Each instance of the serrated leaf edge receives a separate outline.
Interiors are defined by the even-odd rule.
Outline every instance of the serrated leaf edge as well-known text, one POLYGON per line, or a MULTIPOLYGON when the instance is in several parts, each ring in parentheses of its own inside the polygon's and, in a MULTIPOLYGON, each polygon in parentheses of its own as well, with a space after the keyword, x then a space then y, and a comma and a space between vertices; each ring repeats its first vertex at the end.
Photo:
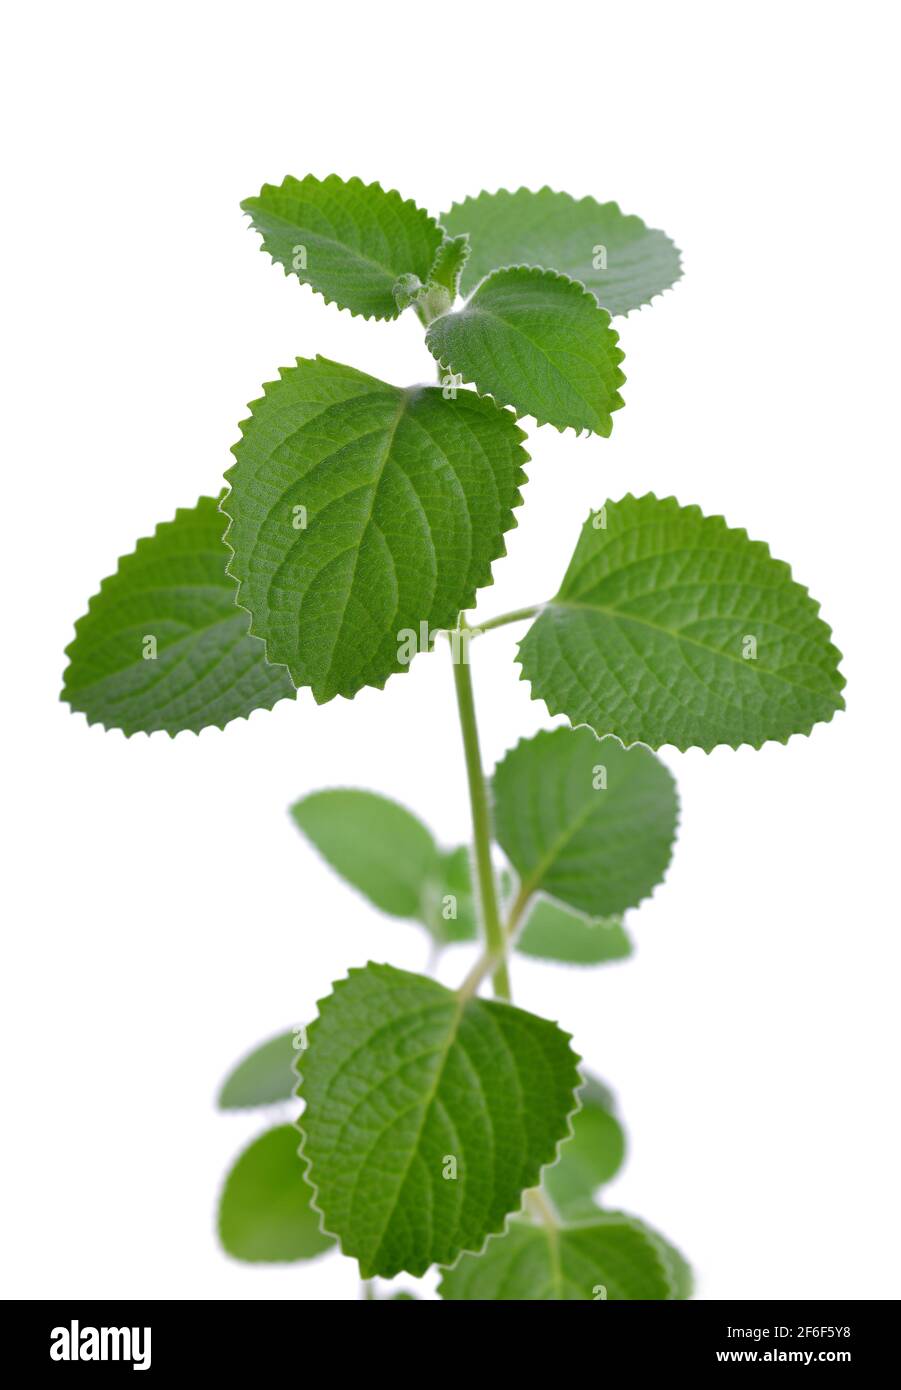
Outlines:
MULTIPOLYGON (((659 1263, 660 1271, 668 1288, 667 1299, 657 1301, 677 1301, 677 1282, 672 1259, 663 1239, 639 1217, 618 1209, 597 1208, 597 1215, 573 1221, 561 1219, 557 1229, 562 1233, 595 1227, 606 1223, 600 1218, 607 1218, 627 1226, 646 1239, 659 1263)), ((550 1243, 547 1231, 535 1223, 530 1223, 530 1228, 536 1235, 550 1243)), ((496 1234, 488 1239, 499 1238, 496 1234)), ((438 1292, 441 1297, 441 1283, 438 1292)))
MULTIPOLYGON (((616 735, 612 733, 601 735, 591 726, 586 724, 576 725, 558 725, 552 729, 542 729, 531 735, 524 735, 504 753, 492 772, 490 781, 492 814, 494 807, 494 777, 501 764, 525 744, 531 744, 544 737, 552 736, 561 730, 572 732, 584 728, 593 735, 597 742, 602 742, 607 738, 613 738, 626 751, 637 746, 643 747, 656 757, 656 751, 644 744, 634 743, 628 746, 616 735)), ((622 918, 627 911, 632 912, 651 899, 664 884, 669 873, 678 841, 681 822, 681 801, 677 779, 661 758, 657 760, 668 775, 672 784, 675 803, 675 813, 672 839, 669 849, 669 855, 660 878, 650 892, 619 914, 622 918)), ((588 916, 561 899, 545 892, 545 896, 582 916, 588 916)), ((549 958, 534 958, 547 959, 553 964, 572 965, 576 968, 589 968, 573 962, 553 961, 549 958)), ((511 870, 516 881, 521 881, 518 873, 511 864, 511 870)), ((517 930, 517 937, 525 927, 525 921, 517 930)), ((533 896, 539 896, 543 890, 537 890, 533 896)))
POLYGON ((671 1257, 661 1236, 641 1218, 620 1209, 611 1209, 598 1207, 597 1217, 588 1217, 575 1221, 561 1223, 563 1230, 577 1230, 583 1227, 590 1227, 598 1224, 598 1217, 607 1217, 624 1224, 643 1236, 652 1248, 659 1262, 660 1268, 669 1289, 667 1299, 658 1301, 677 1301, 677 1283, 671 1257))
POLYGON ((546 193, 571 199, 577 207, 588 203, 601 208, 614 208, 623 218, 636 217, 647 232, 658 232, 669 241, 677 257, 677 274, 672 284, 646 298, 632 308, 621 313, 614 314, 598 300, 592 291, 588 291, 600 306, 606 310, 610 316, 627 318, 631 314, 652 306, 654 300, 673 290, 684 276, 682 261, 683 253, 666 231, 660 228, 651 227, 637 214, 624 214, 616 200, 609 200, 602 204, 591 194, 577 198, 564 190, 556 190, 546 184, 536 191, 523 185, 515 190, 502 188, 492 191, 483 189, 476 195, 471 195, 461 202, 453 202, 447 212, 439 216, 439 225, 443 225, 443 219, 456 208, 461 208, 464 202, 493 197, 502 192, 513 198, 519 193, 528 193, 534 196, 546 193))
MULTIPOLYGON (((504 1217, 502 1224, 497 1230, 488 1232, 477 1249, 462 1248, 450 1264, 429 1266, 444 1270, 453 1270, 464 1255, 481 1255, 491 1237, 506 1234, 511 1218, 523 1214, 525 1192, 540 1184, 544 1172, 558 1164, 562 1145, 574 1135, 572 1120, 581 1109, 581 1091, 587 1080, 581 1069, 583 1061, 571 1045, 569 1049, 578 1080, 573 1090, 574 1106, 566 1115, 566 1132, 557 1143, 553 1157, 539 1168, 535 1183, 528 1184, 522 1191, 519 1206, 504 1217)), ((300 1137, 298 1155, 305 1165, 304 1176, 313 1193, 311 1205, 320 1217, 320 1233, 336 1241, 342 1254, 358 1261, 358 1257, 345 1249, 343 1237, 327 1229, 325 1213, 318 1203, 318 1186, 312 1175, 312 1160, 305 1155, 306 1137, 302 1129, 302 1113, 292 1122, 300 1137)), ((363 966, 349 968, 346 975, 333 983, 329 993, 316 1001, 317 1016, 309 1025, 307 1031, 308 1044, 312 1046, 313 1034, 321 1015, 322 1006, 332 999, 339 989, 348 985, 354 976, 364 974, 371 965, 399 969, 387 962, 377 962, 370 960, 363 966)), ((298 1052, 293 1068, 299 1081, 294 1096, 303 1101, 300 1089, 303 1079, 301 1067, 303 1052, 298 1052)), ((561 1027, 558 1020, 541 1018, 557 1027, 568 1044, 572 1044, 573 1036, 561 1027)), ((500 1000, 494 1000, 500 1005, 513 1008, 519 1007, 500 1000)), ((400 1270, 396 1273, 411 1273, 413 1277, 423 1277, 406 1270, 400 1270)), ((427 976, 421 977, 433 983, 441 984, 427 976)))
MULTIPOLYGON (((522 264, 513 264, 494 268, 481 279, 464 302, 463 310, 450 310, 447 317, 454 313, 462 312, 478 292, 493 276, 512 271, 532 273, 536 272, 577 288, 592 301, 593 306, 607 316, 607 326, 613 335, 613 358, 614 366, 620 379, 614 393, 618 401, 608 411, 609 418, 617 410, 623 408, 626 403, 621 396, 618 388, 626 383, 627 378, 618 366, 625 358, 625 353, 619 346, 619 333, 612 325, 612 318, 608 310, 600 306, 596 298, 583 283, 564 273, 541 266, 522 264)), ((570 429, 577 438, 583 434, 609 438, 613 427, 612 419, 606 432, 588 427, 562 426, 533 414, 528 408, 519 406, 514 400, 504 400, 490 392, 481 390, 470 378, 464 377, 474 387, 478 395, 494 400, 499 407, 513 409, 517 418, 529 417, 535 420, 537 428, 549 424, 561 434, 570 429)), ((443 372, 454 374, 454 368, 431 349, 428 330, 426 336, 426 345, 443 372)))
MULTIPOLYGON (((157 539, 161 529, 177 523, 182 516, 190 516, 203 501, 217 502, 217 510, 221 511, 221 498, 202 494, 194 508, 179 507, 172 518, 157 523, 150 535, 137 538, 133 549, 119 556, 113 573, 102 578, 98 591, 88 601, 86 611, 74 623, 74 636, 62 653, 70 659, 63 671, 63 687, 58 698, 76 715, 83 715, 89 727, 100 725, 104 732, 121 732, 126 739, 141 735, 151 738, 158 734, 164 734, 174 740, 184 733, 198 737, 208 729, 214 728, 222 732, 231 724, 240 720, 248 722, 256 713, 269 712, 284 699, 296 698, 297 687, 293 695, 279 696, 271 705, 261 704, 246 715, 237 715, 221 724, 213 721, 199 730, 181 729, 173 732, 164 728, 150 731, 135 729, 128 732, 117 724, 105 724, 101 718, 92 718, 84 711, 75 709, 67 696, 65 678, 72 661, 72 650, 79 637, 79 628, 101 598, 107 585, 117 578, 122 561, 136 555, 140 547, 157 539)), ((271 666, 281 667, 291 681, 290 673, 284 663, 270 661, 264 643, 264 660, 271 666)), ((237 601, 238 588, 236 584, 235 595, 235 606, 247 612, 237 601)), ((226 563, 225 573, 234 580, 226 563)), ((248 623, 247 635, 254 636, 248 623)))
MULTIPOLYGON (((529 435, 518 426, 515 415, 511 421, 517 433, 516 446, 522 456, 515 461, 518 475, 510 507, 511 525, 499 534, 497 551, 487 561, 488 576, 484 584, 476 584, 471 594, 461 606, 461 612, 474 608, 478 593, 494 586, 493 564, 507 556, 506 536, 519 527, 515 511, 524 504, 521 489, 528 481, 524 466, 532 460, 522 443, 529 435)), ((228 523, 222 538, 232 556, 226 563, 226 574, 237 584, 236 605, 251 616, 248 633, 263 642, 266 659, 270 665, 284 666, 293 682, 289 669, 284 663, 270 659, 268 639, 255 629, 252 611, 243 604, 240 597, 243 583, 233 571, 232 564, 237 554, 229 539, 235 519, 226 507, 233 490, 227 479, 239 462, 235 451, 245 437, 245 426, 253 421, 252 413, 237 424, 242 439, 230 448, 236 460, 225 472, 226 487, 219 501, 218 509, 227 518, 228 523)), ((261 395, 247 404, 248 411, 265 400, 270 389, 278 385, 286 373, 301 365, 324 363, 330 366, 344 366, 317 353, 315 358, 297 357, 292 367, 278 367, 279 379, 263 383, 261 395)), ((336 698, 352 701, 364 688, 383 690, 392 677, 406 675, 411 668, 415 657, 422 654, 417 651, 408 663, 399 670, 389 672, 384 680, 368 682, 350 697, 340 693, 320 699, 310 686, 294 687, 298 689, 310 689, 317 704, 325 704, 336 698)), ((380 385, 405 393, 425 389, 441 389, 431 382, 411 387, 397 387, 390 383, 378 381, 380 385)), ((495 402, 499 410, 507 409, 495 402)))
MULTIPOLYGON (((264 183, 256 197, 261 198, 267 189, 281 190, 289 177, 299 183, 308 178, 313 179, 320 187, 333 180, 347 186, 354 186, 367 191, 375 189, 389 198, 398 198, 403 207, 411 207, 418 213, 423 214, 446 238, 447 234, 441 223, 411 198, 405 198, 395 189, 385 189, 377 179, 368 185, 356 174, 347 179, 335 174, 329 174, 323 179, 314 174, 306 174, 301 180, 292 175, 285 175, 280 184, 264 183)), ((253 210, 244 207, 245 199, 240 204, 241 210, 249 219, 249 229, 261 237, 261 243, 257 249, 269 258, 272 264, 282 269, 285 279, 292 278, 341 312, 349 312, 352 317, 360 317, 367 321, 391 322, 397 320, 403 312, 399 307, 389 314, 368 314, 360 310, 355 310, 315 288, 309 281, 300 279, 296 272, 290 270, 268 252, 262 241, 262 235, 253 223, 253 210)))
MULTIPOLYGON (((641 745, 653 752, 670 747, 681 753, 698 747, 708 756, 717 748, 728 748, 735 752, 746 746, 757 751, 767 743, 776 743, 785 746, 795 737, 809 737, 816 726, 830 724, 836 713, 845 712, 846 706, 842 692, 848 683, 836 662, 836 673, 842 681, 836 693, 840 702, 826 718, 812 721, 806 729, 796 730, 782 738, 763 738, 758 741, 744 740, 734 744, 714 741, 709 744, 688 742, 684 744, 664 742, 653 746, 638 738, 629 743, 613 730, 601 735, 591 724, 583 722, 573 724, 570 719, 569 728, 588 728, 599 738, 613 736, 627 749, 641 745)), ((769 559, 778 564, 784 564, 788 571, 787 580, 795 584, 812 603, 814 615, 820 618, 829 638, 829 643, 840 662, 844 654, 832 643, 833 629, 821 616, 821 605, 810 593, 809 589, 794 578, 790 562, 777 560, 766 541, 753 541, 744 527, 729 527, 724 516, 719 513, 705 513, 698 504, 680 504, 674 494, 660 499, 650 491, 637 497, 629 491, 614 503, 610 498, 604 505, 615 505, 630 500, 639 504, 651 500, 661 505, 672 504, 680 511, 698 513, 705 521, 721 521, 730 535, 742 536, 749 544, 763 547, 769 559)), ((555 707, 546 697, 531 693, 533 683, 525 674, 522 662, 517 654, 513 663, 521 668, 520 680, 529 686, 531 699, 543 702, 552 718, 561 715, 569 720, 569 716, 559 706, 555 707)), ((557 596, 544 604, 527 631, 526 636, 543 611, 553 606, 557 596)), ((517 653, 525 640, 525 636, 517 645, 517 653)))
POLYGON ((442 234, 442 241, 436 250, 428 276, 428 284, 435 284, 434 277, 435 269, 442 257, 442 253, 447 251, 448 246, 453 243, 465 242, 462 249, 463 253, 457 270, 455 300, 459 295, 459 285, 463 272, 472 252, 472 244, 468 233, 459 233, 451 235, 439 220, 437 224, 442 234))

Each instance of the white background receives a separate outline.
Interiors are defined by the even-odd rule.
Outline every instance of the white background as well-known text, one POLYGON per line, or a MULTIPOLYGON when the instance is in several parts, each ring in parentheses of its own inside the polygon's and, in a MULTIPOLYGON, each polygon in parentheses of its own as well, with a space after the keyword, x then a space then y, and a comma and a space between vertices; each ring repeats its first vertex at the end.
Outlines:
MULTIPOLYGON (((310 1016, 331 980, 370 957, 419 970, 427 950, 415 927, 382 918, 329 875, 286 818, 289 802, 320 785, 363 785, 394 796, 425 816, 448 845, 465 837, 468 816, 448 661, 441 649, 380 691, 316 709, 308 693, 219 733, 126 738, 89 727, 57 701, 65 644, 101 577, 159 521, 217 488, 246 405, 280 366, 318 351, 400 384, 433 375, 416 318, 380 325, 339 313, 269 264, 237 206, 264 181, 331 170, 396 187, 434 212, 482 188, 550 185, 609 200, 669 231, 684 250, 685 280, 620 326, 628 382, 610 441, 532 429, 527 505, 478 612, 484 617, 553 593, 588 509, 627 490, 672 493, 764 538, 820 600, 845 658, 849 712, 786 747, 664 754, 682 789, 682 830, 668 880, 631 922, 639 950, 629 964, 585 972, 515 960, 516 1001, 562 1021, 591 1065, 616 1088, 632 1147, 610 1199, 656 1223, 692 1258, 702 1298, 897 1298, 897 698, 898 236, 889 5, 784 4, 176 4, 21 5, 3 44, 5 359, 3 533, 6 913, 2 994, 4 1291, 11 1296, 356 1298, 355 1265, 333 1254, 309 1266, 246 1268, 222 1256, 213 1234, 217 1187, 232 1158, 264 1119, 215 1113, 219 1079, 253 1042, 310 1016)), ((517 628, 479 644, 474 663, 487 761, 549 720, 512 665, 517 628)), ((443 978, 456 983, 471 959, 466 950, 444 960, 443 978)))

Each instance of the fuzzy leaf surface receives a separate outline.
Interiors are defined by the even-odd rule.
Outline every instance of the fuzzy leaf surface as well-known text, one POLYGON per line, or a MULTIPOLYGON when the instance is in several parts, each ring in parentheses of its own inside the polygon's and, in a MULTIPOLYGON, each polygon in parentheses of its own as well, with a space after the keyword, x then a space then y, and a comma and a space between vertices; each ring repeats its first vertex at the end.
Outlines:
POLYGON ((532 624, 518 650, 524 678, 553 714, 563 712, 575 724, 588 724, 600 734, 614 734, 627 744, 642 742, 655 749, 670 743, 679 749, 785 741, 794 733, 805 734, 844 706, 838 651, 809 591, 794 580, 788 565, 771 557, 768 546, 691 506, 649 495, 608 504, 586 521, 559 593, 532 624))
POLYGON ((126 735, 164 730, 172 736, 185 729, 196 733, 208 726, 224 727, 231 719, 248 716, 257 708, 271 709, 280 699, 293 697, 296 692, 285 668, 268 663, 263 642, 249 635, 249 615, 236 605, 237 586, 226 570, 229 552, 222 539, 225 523, 214 498, 203 497, 194 508, 178 510, 174 520, 160 524, 153 535, 139 541, 134 552, 121 558, 115 574, 104 580, 76 627, 76 637, 66 650, 69 657, 61 697, 75 711, 86 713, 89 724, 101 723, 106 729, 122 729, 126 735), (151 639, 155 642, 156 657, 145 657, 151 639))
POLYGON ((340 307, 367 318, 394 319, 399 313, 393 286, 402 275, 415 275, 425 282, 444 235, 429 214, 394 191, 384 191, 378 183, 364 185, 357 177, 346 181, 333 174, 322 181, 311 174, 300 180, 289 176, 279 185, 265 184, 258 196, 246 199, 241 205, 262 237, 262 249, 284 268, 340 307))
POLYGON ((600 203, 590 196, 579 200, 546 187, 536 192, 523 188, 513 192, 482 193, 453 206, 440 220, 450 234, 469 233, 473 250, 461 282, 462 293, 468 294, 484 276, 500 265, 525 264, 556 270, 584 284, 611 315, 627 314, 674 284, 681 276, 680 253, 663 231, 648 228, 638 216, 623 214, 615 202, 600 203))
POLYGON ((462 273, 471 250, 468 237, 464 234, 445 239, 439 248, 429 276, 430 282, 438 285, 447 290, 453 300, 459 292, 462 273))
POLYGON ((610 325, 610 316, 581 285, 564 275, 534 267, 516 266, 493 271, 460 310, 439 317, 427 327, 426 344, 443 369, 475 384, 479 393, 492 395, 499 404, 512 406, 519 415, 533 415, 538 424, 550 423, 562 430, 567 427, 609 435, 612 429, 611 412, 624 405, 617 388, 626 380, 618 365, 623 359, 616 332, 610 325))
POLYGON ((269 1130, 253 1142, 239 1157, 226 1180, 219 1206, 219 1232, 222 1245, 228 1253, 239 1259, 252 1262, 285 1262, 311 1259, 332 1246, 334 1241, 319 1230, 319 1215, 311 1207, 312 1191, 304 1177, 304 1166, 298 1154, 300 1136, 294 1125, 282 1125, 269 1130))
POLYGON ((588 917, 615 917, 648 896, 662 879, 670 860, 677 822, 677 799, 673 777, 655 755, 643 748, 624 749, 615 738, 600 740, 588 729, 558 728, 521 741, 496 767, 493 786, 497 838, 520 877, 522 890, 546 893, 588 917))
POLYGON ((254 1049, 237 1064, 223 1084, 218 1099, 220 1109, 241 1109, 267 1105, 295 1095, 297 1081, 293 1066, 297 1055, 294 1045, 295 1032, 289 1031, 268 1040, 254 1049))
POLYGON ((670 1300, 678 1297, 677 1284, 661 1243, 643 1223, 620 1212, 598 1212, 590 1219, 549 1229, 522 1219, 511 1221, 507 1233, 490 1240, 482 1256, 464 1255, 453 1269, 445 1273, 438 1291, 443 1299, 475 1301, 589 1301, 597 1299, 604 1288, 607 1301, 670 1300))
POLYGON ((464 1001, 436 981, 372 962, 349 973, 320 1004, 303 1057, 303 1154, 326 1230, 339 1236, 344 1253, 359 1259, 362 1277, 392 1277, 403 1270, 419 1277, 432 1263, 449 1264, 464 1250, 479 1250, 488 1234, 502 1230, 506 1217, 519 1207, 523 1190, 536 1184, 567 1132, 579 1076, 569 1038, 557 1025, 504 1003, 476 998, 464 1001), (444 1177, 450 1158, 456 1161, 456 1177, 444 1177))
POLYGON ((309 686, 320 704, 339 694, 349 698, 366 685, 382 687, 391 673, 408 669, 411 644, 422 650, 421 633, 454 627, 459 611, 472 605, 478 588, 491 582, 491 562, 505 553, 503 534, 513 526, 526 456, 513 415, 468 390, 446 400, 440 388, 398 389, 346 366, 320 358, 285 369, 252 406, 228 476, 231 488, 221 507, 232 520, 226 538, 234 553, 228 570, 240 581, 239 602, 252 613, 252 631, 266 641, 269 659, 286 664, 297 686, 309 686))

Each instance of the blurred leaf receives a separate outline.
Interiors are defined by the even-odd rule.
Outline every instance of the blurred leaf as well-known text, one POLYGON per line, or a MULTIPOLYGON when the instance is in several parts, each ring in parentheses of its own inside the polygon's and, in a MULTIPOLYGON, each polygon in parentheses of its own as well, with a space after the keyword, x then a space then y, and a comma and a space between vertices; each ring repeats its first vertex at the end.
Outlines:
POLYGON ((221 1109, 239 1109, 267 1105, 293 1096, 297 1086, 294 1064, 297 1054, 294 1044, 295 1034, 293 1030, 272 1038, 254 1049, 237 1064, 222 1086, 217 1103, 221 1109))
POLYGON ((221 1196, 219 1212, 219 1232, 222 1245, 229 1254, 248 1262, 285 1262, 311 1259, 335 1243, 320 1231, 320 1216, 311 1207, 312 1191, 304 1177, 304 1166, 298 1155, 300 1137, 294 1125, 282 1125, 268 1131, 253 1142, 238 1158, 227 1179, 221 1196))

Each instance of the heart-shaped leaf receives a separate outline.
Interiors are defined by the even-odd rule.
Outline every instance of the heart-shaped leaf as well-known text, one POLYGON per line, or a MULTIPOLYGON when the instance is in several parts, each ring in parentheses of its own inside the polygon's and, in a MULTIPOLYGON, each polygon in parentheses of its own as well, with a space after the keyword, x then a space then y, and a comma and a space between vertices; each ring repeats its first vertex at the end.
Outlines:
POLYGON ((363 1277, 392 1277, 403 1270, 419 1277, 432 1263, 449 1264, 464 1250, 479 1250, 488 1234, 501 1230, 507 1216, 519 1207, 523 1190, 536 1184, 567 1132, 579 1076, 569 1038, 558 1026, 507 1004, 455 994, 435 981, 372 962, 335 985, 308 1031, 309 1047, 302 1056, 303 1152, 326 1229, 340 1238, 343 1251, 359 1260, 363 1277))
POLYGON ((491 394, 500 404, 513 406, 519 415, 533 415, 538 424, 551 423, 561 430, 567 427, 609 435, 612 429, 611 413, 624 404, 617 388, 626 380, 618 364, 624 359, 608 314, 580 284, 557 272, 519 265, 492 272, 460 310, 436 318, 427 329, 426 343, 444 370, 476 385, 479 392, 491 394))
POLYGON ((766 544, 748 539, 746 531, 730 529, 722 517, 705 517, 699 508, 649 495, 609 503, 587 519, 558 596, 545 607, 520 644, 519 659, 534 696, 576 724, 588 724, 599 734, 613 733, 627 744, 642 742, 655 749, 669 743, 679 748, 786 742, 793 733, 805 734, 844 706, 838 651, 810 593, 793 579, 789 565, 773 559, 766 544))
POLYGON ((285 370, 252 407, 228 477, 232 489, 221 506, 232 520, 226 538, 234 553, 229 570, 240 581, 239 602, 252 613, 252 632, 266 641, 269 659, 286 664, 297 686, 310 686, 318 703, 355 693, 367 684, 381 688, 391 673, 407 669, 414 653, 429 647, 435 631, 455 626, 459 612, 472 605, 478 588, 491 582, 491 562, 504 553, 504 533, 513 526, 526 457, 520 441, 525 437, 510 413, 466 390, 448 399, 440 388, 400 389, 319 357, 285 370))

